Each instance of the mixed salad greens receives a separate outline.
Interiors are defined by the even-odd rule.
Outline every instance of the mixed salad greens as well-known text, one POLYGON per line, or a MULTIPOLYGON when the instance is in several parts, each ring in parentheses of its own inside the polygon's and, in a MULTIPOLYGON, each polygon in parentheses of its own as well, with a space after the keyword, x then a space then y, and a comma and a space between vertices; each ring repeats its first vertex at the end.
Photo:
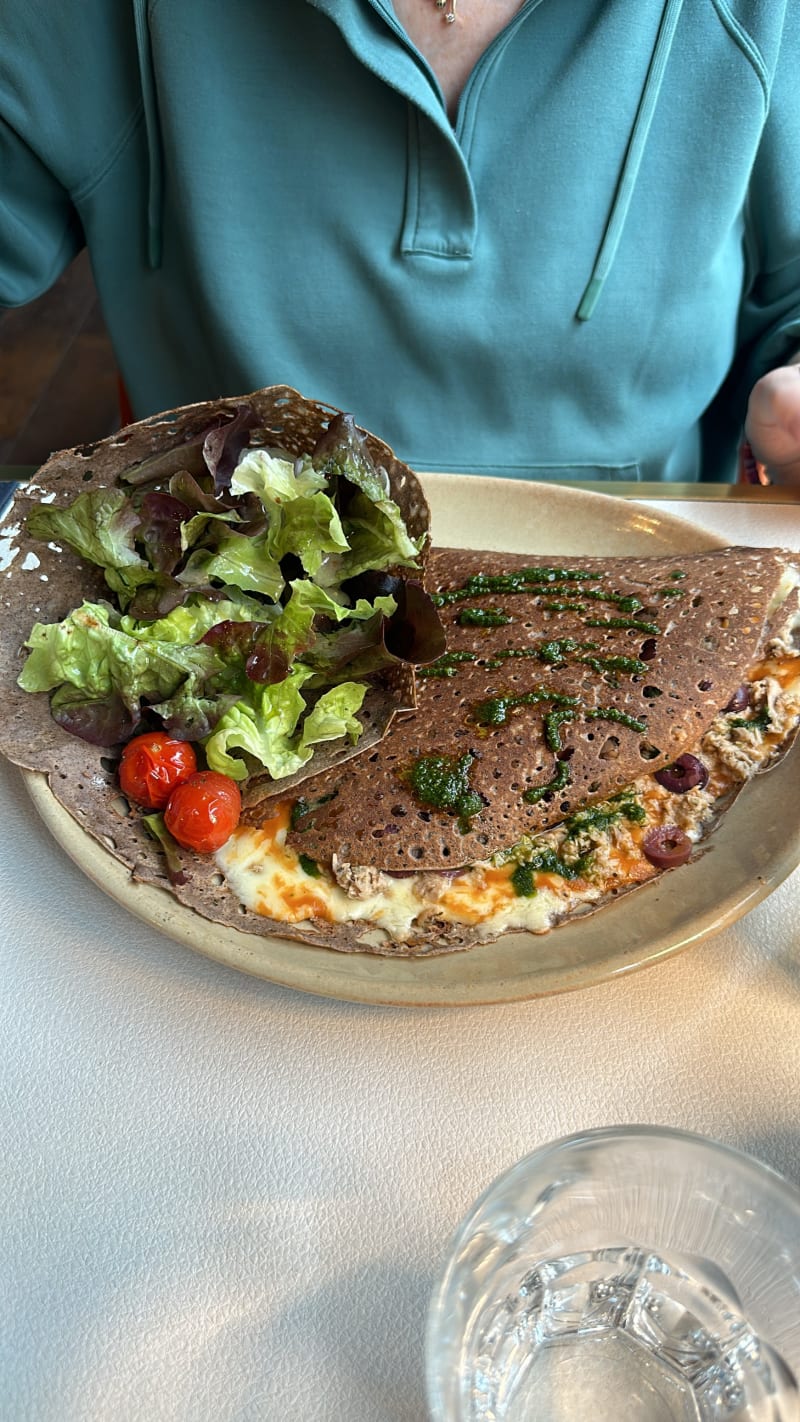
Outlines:
POLYGON ((298 458, 248 443, 257 418, 244 404, 182 445, 156 454, 120 476, 117 487, 85 490, 66 508, 41 505, 29 513, 27 528, 35 538, 66 545, 102 571, 111 597, 84 602, 59 623, 34 625, 19 685, 29 692, 51 692, 51 714, 64 729, 98 745, 117 746, 146 725, 160 725, 177 738, 202 742, 208 767, 238 780, 266 771, 275 779, 294 774, 311 760, 316 745, 343 737, 355 743, 363 730, 357 716, 369 688, 364 678, 396 661, 433 661, 445 647, 437 612, 420 583, 388 569, 418 569, 424 536, 412 537, 390 492, 388 476, 372 459, 364 437, 349 415, 335 416, 314 449, 298 458))

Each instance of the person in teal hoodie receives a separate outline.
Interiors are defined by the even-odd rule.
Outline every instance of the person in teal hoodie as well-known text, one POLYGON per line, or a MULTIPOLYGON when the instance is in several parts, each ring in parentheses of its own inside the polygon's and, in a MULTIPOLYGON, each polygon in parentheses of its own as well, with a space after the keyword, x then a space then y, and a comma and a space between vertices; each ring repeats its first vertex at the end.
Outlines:
POLYGON ((327 0, 0 0, 0 305, 24 304, 46 289, 86 243, 121 374, 137 417, 183 403, 285 382, 352 412, 417 467, 533 478, 732 479, 746 417, 755 455, 780 479, 800 476, 800 278, 800 6, 789 0, 327 0))

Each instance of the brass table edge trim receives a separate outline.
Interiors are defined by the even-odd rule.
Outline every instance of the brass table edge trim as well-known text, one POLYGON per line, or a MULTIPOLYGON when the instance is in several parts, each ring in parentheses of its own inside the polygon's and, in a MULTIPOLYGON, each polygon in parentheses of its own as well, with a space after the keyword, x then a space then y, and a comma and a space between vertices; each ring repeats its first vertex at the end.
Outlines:
MULTIPOLYGON (((743 503, 764 506, 768 504, 800 505, 800 486, 774 485, 764 487, 755 485, 641 481, 566 480, 556 481, 559 487, 571 488, 635 500, 698 501, 743 503)), ((0 482, 24 482, 36 473, 36 466, 0 465, 0 482)), ((447 478, 458 471, 420 471, 420 477, 447 478)))
MULTIPOLYGON (((760 505, 773 504, 800 505, 800 486, 761 486, 741 484, 719 484, 682 482, 579 480, 547 481, 547 485, 605 494, 632 500, 699 501, 737 503, 760 505)), ((417 473, 423 479, 432 475, 437 478, 448 478, 458 471, 421 471, 417 473)))

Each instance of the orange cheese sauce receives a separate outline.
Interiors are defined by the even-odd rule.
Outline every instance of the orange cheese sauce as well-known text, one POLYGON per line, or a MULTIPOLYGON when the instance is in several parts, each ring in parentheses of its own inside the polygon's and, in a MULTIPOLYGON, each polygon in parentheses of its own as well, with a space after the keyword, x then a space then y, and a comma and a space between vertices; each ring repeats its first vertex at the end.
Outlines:
POLYGON ((269 895, 260 895, 257 901, 257 911, 267 917, 274 917, 284 922, 292 923, 315 918, 332 922, 332 917, 328 906, 322 898, 307 891, 300 891, 294 884, 283 882, 276 876, 273 880, 269 895))
POLYGON ((439 908, 468 923, 478 923, 493 915, 508 905, 516 896, 511 880, 514 863, 497 868, 489 868, 462 876, 453 880, 450 886, 441 896, 438 902, 439 908))
POLYGON ((731 769, 723 764, 713 766, 710 772, 707 788, 714 798, 718 798, 724 795, 733 788, 737 781, 736 777, 731 769))
POLYGON ((274 844, 279 843, 282 850, 285 845, 285 839, 291 823, 292 800, 278 802, 266 802, 272 808, 266 811, 258 827, 258 833, 265 843, 274 844))
MULTIPOLYGON (((653 876, 656 871, 653 865, 646 858, 642 852, 628 849, 624 844, 615 847, 609 878, 615 882, 622 881, 629 883, 640 883, 653 876)), ((577 886, 581 881, 576 881, 577 886)), ((642 829, 637 825, 636 829, 642 829)))
POLYGON ((268 891, 257 896, 256 910, 265 916, 292 923, 314 918, 330 921, 332 917, 327 903, 322 895, 314 892, 314 879, 310 876, 303 876, 307 883, 297 881, 299 862, 298 855, 286 846, 286 836, 290 825, 292 801, 282 801, 272 807, 272 813, 266 814, 259 827, 250 826, 243 829, 242 834, 247 834, 253 855, 270 861, 271 872, 268 891))
POLYGON ((568 883, 570 891, 581 892, 587 888, 587 881, 580 877, 570 880, 566 880, 558 874, 548 871, 538 871, 533 876, 533 881, 537 890, 546 889, 557 894, 562 892, 568 883))
POLYGON ((778 682, 782 689, 786 689, 799 678, 798 660, 797 656, 784 657, 767 659, 751 668, 748 673, 748 679, 754 682, 769 678, 778 682))

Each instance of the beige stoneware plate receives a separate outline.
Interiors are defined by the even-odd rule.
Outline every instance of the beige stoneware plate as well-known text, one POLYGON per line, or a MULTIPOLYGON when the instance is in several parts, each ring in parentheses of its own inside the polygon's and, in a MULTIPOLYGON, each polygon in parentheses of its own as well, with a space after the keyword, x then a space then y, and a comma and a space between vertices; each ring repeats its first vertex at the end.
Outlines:
MULTIPOLYGON (((759 777, 744 791, 699 858, 591 915, 543 935, 513 933, 483 947, 430 959, 397 959, 334 952, 281 939, 261 937, 212 924, 155 887, 133 883, 124 867, 84 832, 52 796, 42 775, 26 773, 29 794, 49 830, 82 870, 106 893, 157 930, 218 962, 276 983, 337 999, 377 1004, 451 1006, 515 1001, 584 987, 656 962, 706 938, 743 915, 782 882, 800 861, 800 750, 794 750, 774 772, 759 777)), ((432 509, 434 541, 439 545, 562 556, 594 555, 617 556, 692 552, 725 545, 723 540, 684 521, 612 496, 518 481, 451 475, 422 476, 432 509)))

